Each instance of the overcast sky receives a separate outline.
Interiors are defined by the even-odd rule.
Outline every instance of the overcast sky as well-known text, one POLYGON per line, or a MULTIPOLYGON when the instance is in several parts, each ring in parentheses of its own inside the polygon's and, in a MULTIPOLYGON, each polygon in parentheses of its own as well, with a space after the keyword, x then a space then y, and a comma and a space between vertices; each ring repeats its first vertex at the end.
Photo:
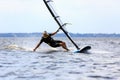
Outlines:
MULTIPOLYGON (((53 0, 55 5, 56 11, 59 15, 63 21, 63 22, 67 22, 73 24, 71 25, 66 26, 68 31, 70 32, 77 33, 120 33, 120 0, 53 0)), ((43 4, 43 0, 0 0, 0 33, 8 33, 13 32, 11 33, 32 32, 42 32, 45 30, 49 31, 47 32, 52 32, 56 30, 58 27, 58 26, 48 11, 44 3, 43 4)))

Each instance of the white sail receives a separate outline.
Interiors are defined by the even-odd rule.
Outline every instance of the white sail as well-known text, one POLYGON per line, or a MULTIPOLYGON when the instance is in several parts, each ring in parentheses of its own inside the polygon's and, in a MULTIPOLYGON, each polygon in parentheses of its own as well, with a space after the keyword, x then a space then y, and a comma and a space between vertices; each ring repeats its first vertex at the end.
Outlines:
POLYGON ((67 23, 63 23, 60 18, 60 17, 55 11, 52 5, 51 6, 51 2, 54 2, 50 0, 43 0, 46 6, 53 17, 55 21, 56 21, 60 28, 65 34, 74 45, 78 50, 80 49, 72 39, 69 34, 67 30, 66 31, 65 27, 67 23))
POLYGON ((69 23, 63 23, 60 17, 57 13, 55 9, 54 7, 53 9, 54 5, 52 0, 46 0, 47 3, 54 15, 54 18, 58 19, 57 20, 64 29, 67 33, 68 32, 65 26, 69 23))

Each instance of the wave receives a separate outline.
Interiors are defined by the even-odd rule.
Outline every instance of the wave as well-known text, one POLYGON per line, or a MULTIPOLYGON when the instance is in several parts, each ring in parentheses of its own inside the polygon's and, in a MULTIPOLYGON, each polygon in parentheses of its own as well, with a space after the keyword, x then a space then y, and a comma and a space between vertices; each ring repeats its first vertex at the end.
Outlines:
POLYGON ((32 51, 32 48, 25 47, 16 45, 17 44, 14 44, 5 46, 4 47, 3 49, 12 50, 25 51, 32 51))

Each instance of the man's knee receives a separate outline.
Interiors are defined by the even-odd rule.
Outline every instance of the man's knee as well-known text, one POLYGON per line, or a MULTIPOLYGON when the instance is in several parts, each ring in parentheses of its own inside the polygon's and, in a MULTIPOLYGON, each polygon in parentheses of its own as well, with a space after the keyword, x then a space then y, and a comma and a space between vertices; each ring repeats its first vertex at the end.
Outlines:
POLYGON ((65 42, 62 42, 58 44, 62 45, 61 46, 65 45, 65 42))
POLYGON ((62 45, 66 45, 66 43, 64 42, 62 42, 62 45))

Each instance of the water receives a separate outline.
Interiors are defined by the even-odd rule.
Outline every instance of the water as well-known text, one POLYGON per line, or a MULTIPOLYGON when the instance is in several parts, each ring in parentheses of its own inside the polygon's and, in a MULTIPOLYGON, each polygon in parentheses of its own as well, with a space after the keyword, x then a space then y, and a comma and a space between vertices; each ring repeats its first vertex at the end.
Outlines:
MULTIPOLYGON (((90 54, 76 53, 70 52, 66 52, 61 48, 54 49, 45 44, 42 44, 39 49, 35 52, 32 51, 33 49, 37 44, 40 38, 35 38, 29 37, 31 38, 0 38, 0 80, 120 80, 120 38, 74 38, 75 41, 78 45, 83 47, 84 46, 88 45, 92 46, 92 49, 88 52, 90 52, 90 54)), ((66 42, 71 50, 76 48, 74 48, 74 47, 68 39, 64 38, 57 38, 66 42)))

